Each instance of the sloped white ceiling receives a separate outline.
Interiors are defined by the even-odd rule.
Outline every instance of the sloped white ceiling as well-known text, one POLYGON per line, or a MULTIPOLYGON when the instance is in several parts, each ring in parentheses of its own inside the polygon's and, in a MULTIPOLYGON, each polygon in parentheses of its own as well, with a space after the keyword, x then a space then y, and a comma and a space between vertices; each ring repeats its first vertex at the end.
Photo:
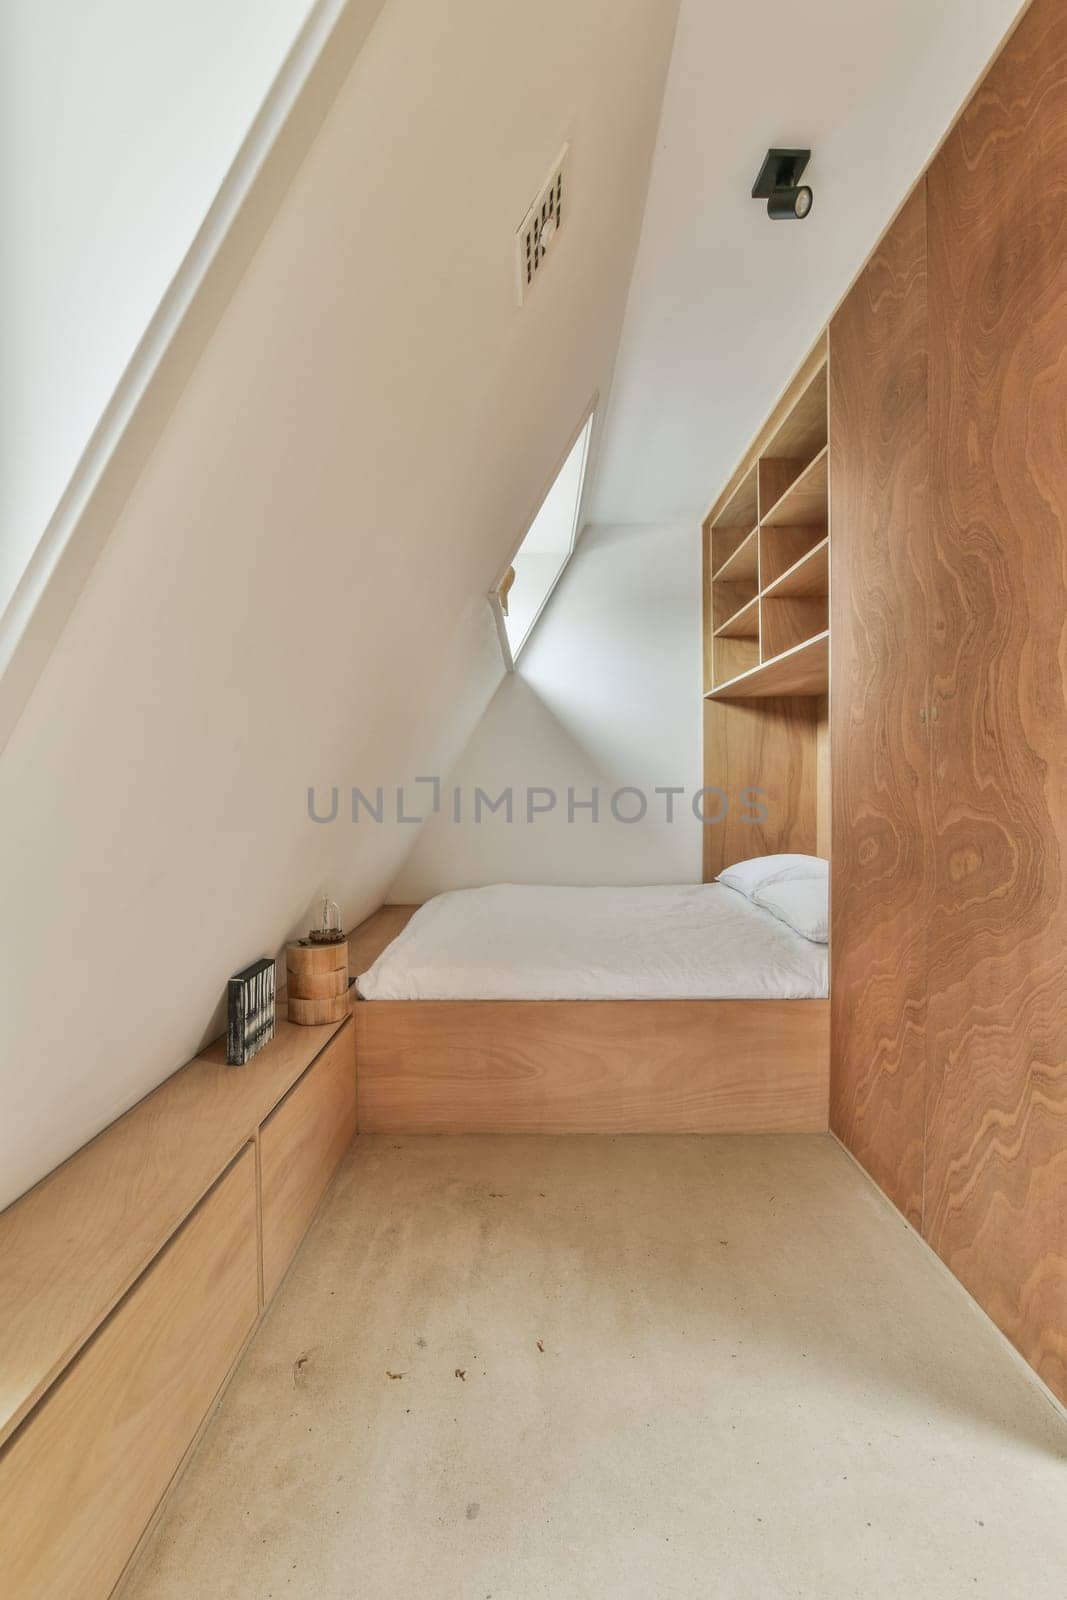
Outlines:
POLYGON ((540 0, 535 8, 482 0, 388 0, 313 148, 181 397, 0 760, 0 967, 9 977, 0 1014, 0 1202, 14 1196, 183 1061, 217 1028, 226 974, 305 926, 314 896, 326 887, 352 922, 380 902, 412 840, 411 825, 346 821, 350 786, 374 792, 448 769, 499 682, 503 667, 485 594, 530 518, 594 391, 608 392, 676 13, 665 0, 540 0), (566 137, 571 141, 571 210, 543 279, 523 309, 515 303, 513 232, 566 137), (320 826, 307 816, 307 786, 341 791, 338 821, 320 826))
POLYGON ((117 383, 201 223, 236 153, 312 6, 312 0, 194 0, 146 5, 143 0, 93 0, 92 5, 72 5, 69 0, 5 0, 0 7, 0 99, 3 105, 2 192, 4 242, 0 275, 0 614, 17 583, 117 383))
POLYGON ((1022 8, 1020 0, 811 0, 802 7, 780 0, 743 5, 713 0, 683 0, 608 422, 590 506, 593 521, 641 522, 703 516, 1022 8), (812 147, 813 213, 805 222, 773 223, 749 193, 765 151, 772 145, 812 147))

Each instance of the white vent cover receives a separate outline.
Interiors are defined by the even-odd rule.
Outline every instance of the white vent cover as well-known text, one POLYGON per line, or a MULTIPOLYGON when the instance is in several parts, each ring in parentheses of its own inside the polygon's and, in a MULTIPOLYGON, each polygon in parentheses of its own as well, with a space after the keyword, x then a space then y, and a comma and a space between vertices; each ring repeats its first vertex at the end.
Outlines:
POLYGON ((566 215, 567 189, 567 159, 569 146, 565 145, 522 223, 516 237, 516 255, 518 299, 520 306, 532 290, 542 272, 547 255, 551 250, 566 215))

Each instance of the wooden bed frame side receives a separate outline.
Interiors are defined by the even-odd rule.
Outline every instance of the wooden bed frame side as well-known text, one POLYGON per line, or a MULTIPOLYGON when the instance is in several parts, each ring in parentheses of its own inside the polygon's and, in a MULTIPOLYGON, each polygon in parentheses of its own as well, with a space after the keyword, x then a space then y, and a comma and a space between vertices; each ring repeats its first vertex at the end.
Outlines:
POLYGON ((829 1002, 825 1000, 681 1000, 565 1001, 360 1001, 355 1004, 358 1128, 369 1133, 628 1133, 825 1132, 828 1127, 829 1073, 829 1002))

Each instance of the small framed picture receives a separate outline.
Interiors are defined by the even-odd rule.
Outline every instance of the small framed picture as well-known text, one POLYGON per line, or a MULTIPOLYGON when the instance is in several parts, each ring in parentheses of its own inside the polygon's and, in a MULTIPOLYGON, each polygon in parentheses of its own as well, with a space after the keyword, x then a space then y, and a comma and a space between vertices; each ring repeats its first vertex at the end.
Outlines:
POLYGON ((227 1027, 227 1064, 244 1065, 275 1035, 275 962, 268 958, 261 958, 230 978, 228 984, 227 1027))

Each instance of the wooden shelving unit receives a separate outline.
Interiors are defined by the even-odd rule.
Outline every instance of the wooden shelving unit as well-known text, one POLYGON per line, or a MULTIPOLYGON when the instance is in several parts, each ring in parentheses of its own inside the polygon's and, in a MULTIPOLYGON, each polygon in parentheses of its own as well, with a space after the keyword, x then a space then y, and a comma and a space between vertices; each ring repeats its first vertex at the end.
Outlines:
POLYGON ((829 847, 829 734, 830 441, 828 419, 828 351, 824 338, 806 362, 704 522, 704 784, 727 797, 724 825, 705 829, 704 877, 711 880, 726 864, 759 854, 786 851, 825 854, 829 847), (766 818, 754 824, 745 814, 743 795, 757 789, 764 798, 766 818))
POLYGON ((713 690, 707 698, 714 700, 751 699, 775 696, 810 696, 825 693, 829 663, 829 630, 825 631, 781 653, 769 661, 755 666, 735 677, 718 690, 713 690))
POLYGON ((706 594, 710 587, 705 656, 705 695, 715 698, 825 694, 828 688, 829 450, 827 427, 827 370, 825 357, 816 364, 754 458, 718 503, 705 526, 706 594))

